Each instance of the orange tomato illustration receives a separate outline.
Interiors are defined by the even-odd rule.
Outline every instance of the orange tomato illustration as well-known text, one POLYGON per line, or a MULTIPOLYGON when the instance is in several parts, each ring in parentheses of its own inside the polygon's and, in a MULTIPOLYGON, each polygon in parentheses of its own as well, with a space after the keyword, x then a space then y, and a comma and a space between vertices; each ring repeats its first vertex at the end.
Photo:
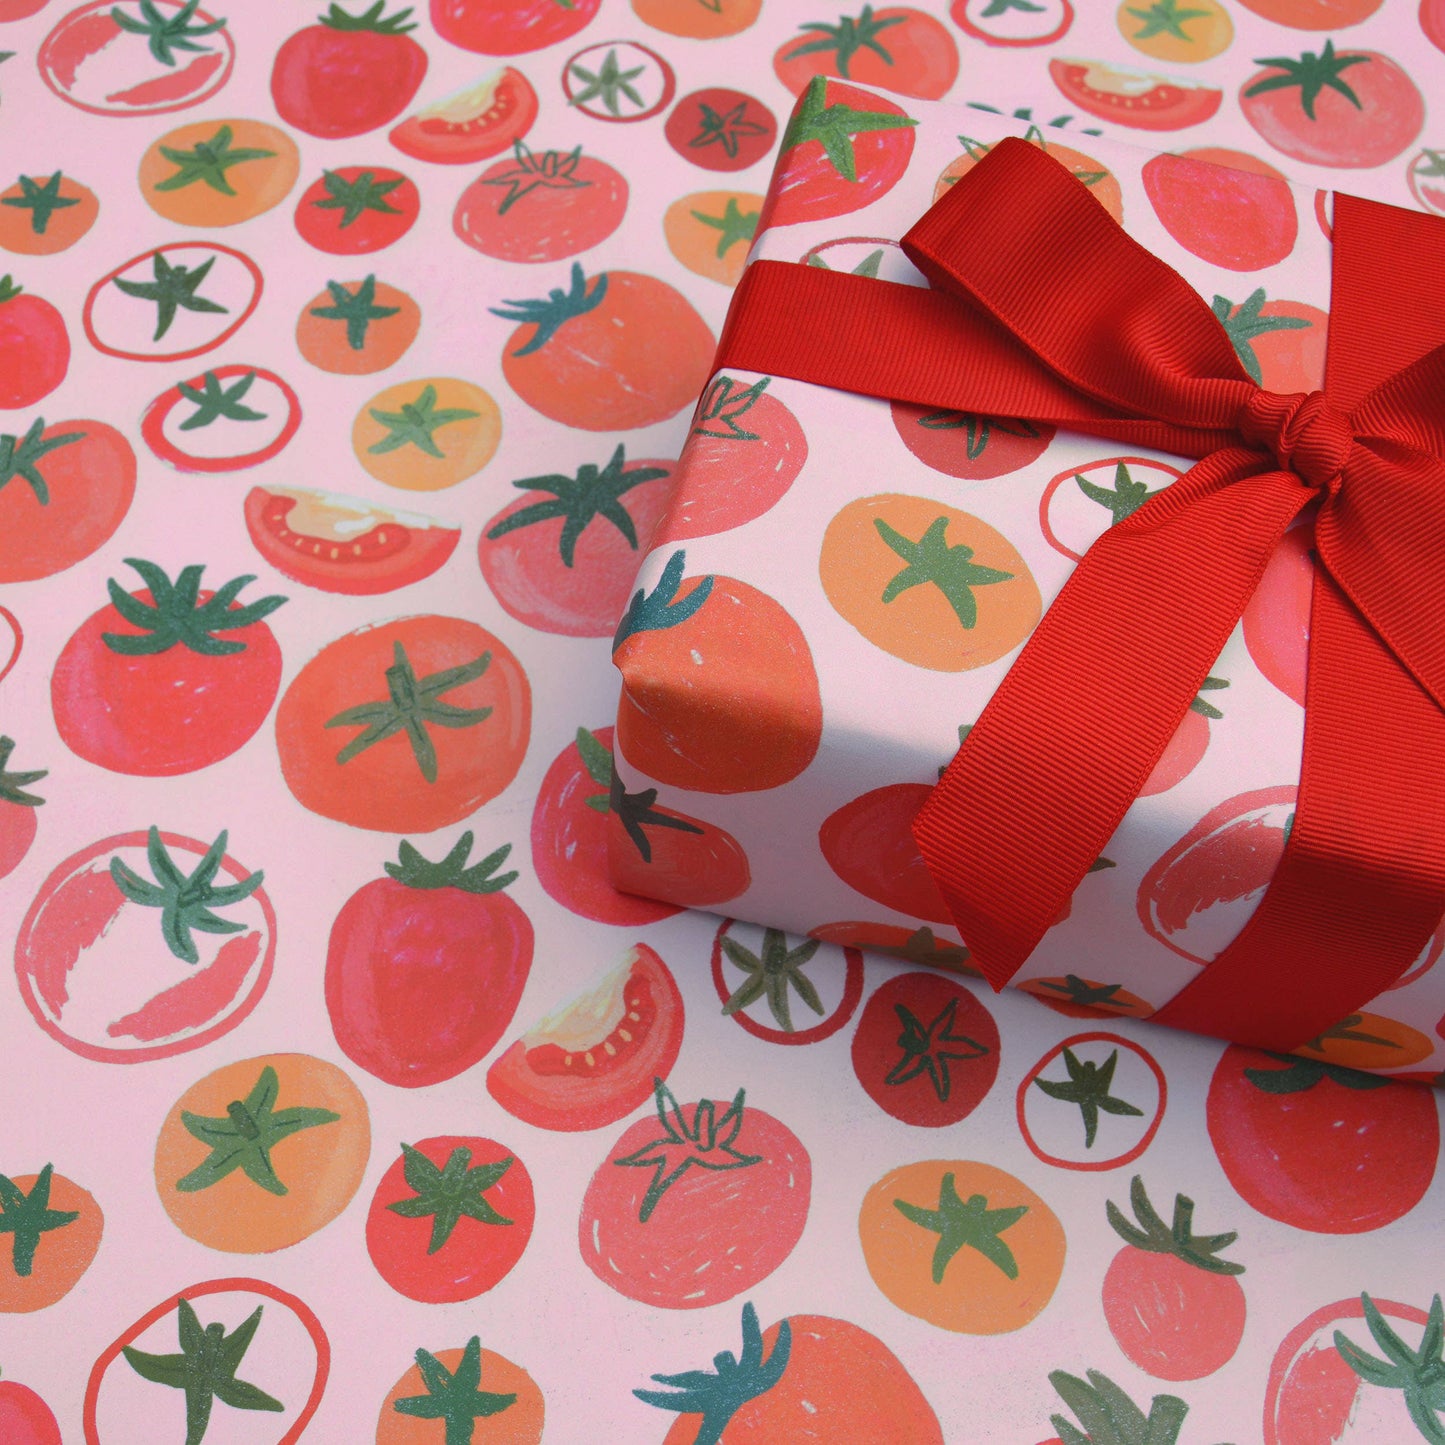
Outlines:
POLYGON ((36 1312, 58 1302, 74 1288, 96 1257, 103 1231, 103 1215, 93 1195, 46 1164, 38 1173, 9 1177, 0 1173, 0 1314, 36 1312))
POLYGON ((56 171, 47 176, 23 174, 11 185, 0 191, 0 249, 23 255, 54 254, 69 248, 90 230, 98 215, 99 202, 91 190, 63 172, 56 171))
MULTIPOLYGON (((1037 126, 1030 126, 1026 138, 1071 172, 1109 212, 1120 223, 1123 219, 1123 203, 1119 183, 1107 166, 1081 151, 1046 138, 1037 126)), ((949 164, 940 175, 935 185, 933 196, 935 202, 992 149, 991 145, 959 136, 966 148, 965 153, 949 164)))
POLYGON ((291 136, 274 126, 251 120, 214 120, 188 123, 162 135, 143 153, 138 176, 142 196, 155 213, 182 226, 221 227, 237 224, 272 209, 291 191, 299 175, 300 154, 291 136))
POLYGON ((441 1445, 443 1438, 466 1440, 471 1445, 539 1445, 543 1435, 545 1409, 543 1395, 529 1373, 505 1357, 481 1347, 480 1338, 474 1335, 464 1347, 433 1352, 418 1348, 415 1365, 396 1382, 382 1404, 375 1435, 375 1445, 441 1445))
POLYGON ((502 436, 502 415, 492 396, 480 386, 452 377, 428 377, 389 385, 363 405, 352 426, 352 448, 363 469, 386 485, 405 490, 434 491, 451 487, 480 471, 495 455, 502 436))
POLYGON ((420 330, 421 314, 417 303, 404 292, 369 275, 359 280, 327 281, 327 287, 304 306, 296 328, 297 346, 304 358, 323 371, 348 375, 368 374, 390 367, 407 351, 420 330))
POLYGON ((763 0, 631 0, 633 11, 644 23, 667 34, 698 40, 716 39, 740 33, 755 23, 761 10, 763 0))
POLYGON ((764 197, 749 192, 718 190, 690 194, 669 205, 662 222, 670 252, 690 271, 730 287, 740 280, 761 213, 764 197))

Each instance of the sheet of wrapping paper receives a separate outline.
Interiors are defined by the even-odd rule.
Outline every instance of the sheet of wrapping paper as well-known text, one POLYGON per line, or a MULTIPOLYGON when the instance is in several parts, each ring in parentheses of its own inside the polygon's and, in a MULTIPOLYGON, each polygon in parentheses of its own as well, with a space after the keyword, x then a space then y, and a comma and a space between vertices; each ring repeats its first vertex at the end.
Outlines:
MULTIPOLYGON (((637 556, 610 512, 587 521, 565 566, 560 515, 490 537, 502 511, 557 495, 514 482, 616 484, 644 548, 665 487, 626 474, 679 454, 715 332, 799 75, 828 51, 770 66, 863 10, 711 0, 419 6, 406 40, 315 29, 320 4, 6 3, 0 11, 0 266, 25 290, 0 305, 0 434, 10 439, 0 497, 0 735, 13 739, 0 818, 0 944, 20 965, 0 994, 6 1089, 0 1136, 0 1437, 19 1442, 427 1442, 478 1441, 694 1440, 701 1423, 654 1377, 755 1362, 749 1322, 766 1332, 758 1391, 722 1438, 944 1441, 1106 1440, 1152 1408, 1189 1442, 1425 1439, 1390 1383, 1364 1383, 1335 1346, 1419 1350, 1437 1280, 1439 1110, 1433 1091, 1336 1072, 1377 1045, 1337 1040, 1310 1070, 1110 1018, 1069 1016, 875 956, 618 898, 599 883, 608 724, 617 691, 605 648, 637 556), (517 304, 571 288, 573 260, 612 286, 605 318, 623 349, 581 381, 505 358, 529 338, 517 304), (240 651, 117 652, 101 638, 144 632, 128 593, 219 588, 239 576, 240 651), (1231 1275, 1126 1246, 1105 1206, 1133 1221, 1136 1174, 1167 1231, 1179 1195, 1231 1275), (406 890, 383 871, 409 841, 413 879, 470 834, 504 891, 406 890), (178 1373, 212 1326, 234 1343, 189 1400, 178 1373), (410 115, 508 66, 516 78, 390 135, 410 115), (493 155, 440 164, 472 115, 493 155), (407 707, 427 719, 336 756, 407 707), (654 1076, 682 1107, 658 1119, 654 1076), (544 183, 507 142, 521 130, 544 183)), ((1092 7, 971 0, 871 12, 879 45, 932 93, 1126 135, 1058 90, 1072 56, 1217 88, 1214 114, 1152 142, 1242 149, 1311 186, 1342 164, 1361 193, 1431 205, 1442 137, 1411 110, 1399 67, 1423 96, 1442 93, 1439 9, 1400 3, 1092 7), (1237 99, 1264 57, 1320 54, 1329 39, 1346 67, 1363 118, 1329 109, 1337 152, 1311 164, 1278 126, 1254 129, 1237 99)), ((866 44, 851 72, 876 82, 866 44)))

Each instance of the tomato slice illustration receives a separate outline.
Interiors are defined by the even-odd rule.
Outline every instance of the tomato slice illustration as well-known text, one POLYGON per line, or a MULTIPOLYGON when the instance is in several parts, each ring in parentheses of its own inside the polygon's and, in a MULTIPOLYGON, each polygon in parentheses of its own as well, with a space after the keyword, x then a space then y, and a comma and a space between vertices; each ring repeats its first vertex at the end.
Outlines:
POLYGON ((1199 124, 1214 116, 1222 101, 1222 92, 1216 88, 1099 62, 1058 58, 1049 62, 1049 73, 1058 89, 1074 104, 1095 117, 1138 129, 1168 131, 1199 124))
POLYGON ((392 144, 408 156, 438 164, 467 165, 499 154, 528 133, 537 116, 538 102, 534 88, 522 73, 509 66, 492 73, 407 117, 389 133, 392 144))

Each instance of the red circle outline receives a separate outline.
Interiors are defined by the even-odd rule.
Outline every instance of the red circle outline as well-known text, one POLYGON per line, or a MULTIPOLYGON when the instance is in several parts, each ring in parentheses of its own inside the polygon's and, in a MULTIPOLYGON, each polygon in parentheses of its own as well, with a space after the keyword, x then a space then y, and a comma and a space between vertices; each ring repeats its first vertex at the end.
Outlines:
POLYGON ((1157 459, 1138 456, 1109 456, 1067 469, 1051 479, 1040 498, 1039 517, 1041 531, 1046 541, 1058 552, 1076 562, 1082 561, 1082 556, 1065 546, 1057 537, 1050 524, 1048 512, 1050 501, 1061 484, 1067 479, 1093 468, 1112 464, 1139 465, 1175 473, 1173 480, 1177 481, 1184 475, 1183 471, 1157 459))
POLYGON ((1051 33, 1037 38, 1010 38, 996 37, 976 26, 966 18, 966 0, 955 0, 949 11, 949 17, 965 35, 991 46, 1002 48, 1015 48, 1034 47, 1051 44, 1061 39, 1071 27, 1076 16, 1071 0, 1062 0, 1062 21, 1051 33))
POLYGON ((171 412, 182 399, 178 383, 156 397, 142 413, 140 430, 143 439, 158 459, 184 473, 218 473, 244 469, 272 459, 293 439, 301 424, 302 412, 299 396, 282 377, 266 368, 237 362, 212 369, 195 377, 186 378, 184 384, 194 386, 203 382, 206 374, 214 375, 218 380, 249 373, 275 384, 281 391, 288 407, 288 419, 280 434, 267 446, 252 452, 230 457, 199 457, 181 451, 164 437, 164 425, 171 412))
POLYGON ((576 104, 570 82, 571 66, 579 59, 590 52, 610 47, 629 46, 645 55, 657 65, 663 77, 663 90, 660 100, 649 109, 630 115, 615 116, 579 107, 580 113, 592 119, 608 123, 632 123, 649 119, 665 110, 672 102, 676 94, 677 84, 675 71, 666 59, 648 46, 629 39, 614 39, 603 42, 594 42, 577 51, 563 63, 560 84, 569 106, 576 104))

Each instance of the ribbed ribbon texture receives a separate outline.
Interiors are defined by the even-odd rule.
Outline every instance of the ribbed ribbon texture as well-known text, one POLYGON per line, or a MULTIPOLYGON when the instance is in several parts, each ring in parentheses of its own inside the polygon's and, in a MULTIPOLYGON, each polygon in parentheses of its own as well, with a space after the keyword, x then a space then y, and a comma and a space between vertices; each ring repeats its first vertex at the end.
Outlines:
POLYGON ((1311 615, 1304 751, 1294 822, 1273 880, 1241 934, 1155 1016, 1162 1022, 1276 1050, 1308 1043, 1394 983, 1415 961, 1445 913, 1445 292, 1445 222, 1346 196, 1335 196, 1331 319, 1325 390, 1307 395, 1269 394, 1248 378, 1218 320, 1180 275, 1129 238, 1077 179, 1033 144, 1004 140, 911 229, 903 246, 932 289, 764 260, 750 265, 734 299, 717 364, 892 399, 991 415, 1022 417, 1199 459, 1186 474, 1106 532, 1085 555, 985 709, 915 822, 916 841, 978 967, 997 989, 1022 967, 1137 797, 1235 626, 1284 532, 1311 502, 1317 570, 1311 615), (1079 727, 1074 698, 1091 697, 1092 725, 1079 727), (1101 727, 1115 742, 1102 758, 1095 743, 1101 727))

